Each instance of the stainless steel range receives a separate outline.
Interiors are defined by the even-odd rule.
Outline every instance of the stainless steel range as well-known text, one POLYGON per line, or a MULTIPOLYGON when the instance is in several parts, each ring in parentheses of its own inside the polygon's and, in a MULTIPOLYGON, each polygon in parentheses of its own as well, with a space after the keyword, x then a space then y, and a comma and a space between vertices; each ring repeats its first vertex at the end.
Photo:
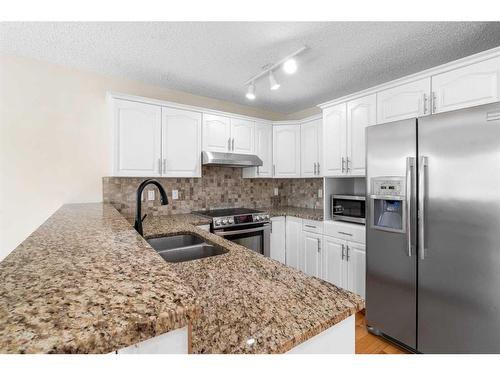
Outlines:
POLYGON ((225 209, 218 209, 202 211, 194 211, 193 213, 211 218, 212 219, 211 228, 211 232, 248 248, 265 256, 269 257, 270 251, 270 233, 271 227, 269 214, 258 210, 243 208, 229 208, 225 209))

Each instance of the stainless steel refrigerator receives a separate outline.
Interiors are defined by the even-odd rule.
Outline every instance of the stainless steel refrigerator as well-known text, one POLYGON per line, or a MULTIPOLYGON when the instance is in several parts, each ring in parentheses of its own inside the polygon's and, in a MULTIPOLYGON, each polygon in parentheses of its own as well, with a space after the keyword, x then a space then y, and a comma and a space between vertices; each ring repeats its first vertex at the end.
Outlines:
POLYGON ((500 102, 492 104, 408 120, 373 126, 366 129, 367 205, 367 240, 366 320, 371 333, 383 335, 420 353, 500 353, 500 102))

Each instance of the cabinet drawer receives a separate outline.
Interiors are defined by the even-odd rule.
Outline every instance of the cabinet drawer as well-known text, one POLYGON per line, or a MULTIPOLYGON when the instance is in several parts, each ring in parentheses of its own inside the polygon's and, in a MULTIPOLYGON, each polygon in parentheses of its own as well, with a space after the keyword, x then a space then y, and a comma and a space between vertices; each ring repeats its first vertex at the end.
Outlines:
POLYGON ((344 223, 336 221, 326 221, 323 223, 324 229, 324 234, 329 236, 365 244, 365 226, 358 224, 344 223))
POLYGON ((314 233, 323 234, 323 223, 322 221, 304 220, 303 219, 302 226, 303 231, 311 232, 314 233))

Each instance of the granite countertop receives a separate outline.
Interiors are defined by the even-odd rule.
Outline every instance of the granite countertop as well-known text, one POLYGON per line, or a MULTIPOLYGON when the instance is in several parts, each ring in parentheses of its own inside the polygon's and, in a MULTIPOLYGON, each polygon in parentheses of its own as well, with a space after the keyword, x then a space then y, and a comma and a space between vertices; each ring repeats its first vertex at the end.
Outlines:
POLYGON ((364 302, 359 296, 321 280, 308 276, 301 272, 194 226, 187 221, 164 217, 152 217, 144 221, 144 235, 148 237, 191 233, 204 238, 208 242, 229 250, 227 254, 181 263, 171 264, 178 274, 196 293, 203 313, 192 323, 192 353, 283 353, 364 308, 364 302), (249 339, 255 339, 253 346, 246 343, 249 339))
POLYGON ((99 203, 64 205, 0 263, 0 353, 108 353, 189 324, 201 312, 194 291, 181 279, 170 265, 165 262, 112 206, 99 203))
POLYGON ((290 216, 297 217, 303 219, 323 221, 323 209, 306 208, 287 206, 283 206, 279 207, 275 207, 259 208, 261 210, 270 214, 271 217, 282 216, 290 216))

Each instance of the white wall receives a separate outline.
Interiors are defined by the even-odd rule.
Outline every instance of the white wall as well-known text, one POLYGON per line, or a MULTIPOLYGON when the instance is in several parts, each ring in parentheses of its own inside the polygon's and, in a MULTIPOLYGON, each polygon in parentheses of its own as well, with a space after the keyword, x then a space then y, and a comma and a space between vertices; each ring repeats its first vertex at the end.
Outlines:
POLYGON ((0 260, 6 256, 48 217, 64 203, 81 202, 96 202, 102 200, 102 179, 110 169, 110 122, 106 99, 106 91, 115 91, 215 109, 275 120, 281 120, 283 115, 235 104, 143 84, 65 68, 55 65, 19 57, 0 55, 0 260))

